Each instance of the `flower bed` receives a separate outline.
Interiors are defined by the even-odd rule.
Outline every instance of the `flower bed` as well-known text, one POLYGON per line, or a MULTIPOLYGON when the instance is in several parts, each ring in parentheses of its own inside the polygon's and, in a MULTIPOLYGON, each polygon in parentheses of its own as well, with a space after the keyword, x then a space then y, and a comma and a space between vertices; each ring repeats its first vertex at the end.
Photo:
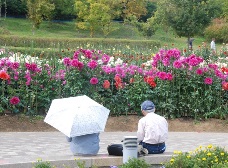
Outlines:
POLYGON ((51 59, 38 58, 20 54, 15 54, 5 57, 7 55, 2 52, 0 62, 0 77, 2 86, 0 90, 0 100, 1 98, 0 113, 4 114, 5 112, 18 113, 22 113, 30 115, 42 114, 46 113, 53 99, 81 95, 85 94, 112 110, 110 115, 121 115, 131 113, 140 113, 140 103, 146 99, 151 99, 156 105, 157 112, 170 118, 181 117, 207 118, 210 117, 223 118, 227 116, 228 108, 228 68, 224 63, 221 68, 217 64, 209 62, 202 57, 194 54, 187 55, 176 49, 163 49, 145 60, 136 60, 134 56, 123 59, 112 57, 98 50, 79 49, 73 52, 71 56, 63 56, 61 58, 49 58, 51 59), (140 61, 140 65, 135 63, 140 61))

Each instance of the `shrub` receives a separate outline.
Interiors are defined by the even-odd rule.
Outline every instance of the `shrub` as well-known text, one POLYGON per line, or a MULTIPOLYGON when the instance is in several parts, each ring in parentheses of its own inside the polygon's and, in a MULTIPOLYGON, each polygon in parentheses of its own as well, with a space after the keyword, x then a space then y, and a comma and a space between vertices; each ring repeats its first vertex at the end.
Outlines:
POLYGON ((171 118, 182 117, 191 117, 197 119, 214 117, 224 119, 228 112, 228 72, 227 64, 219 64, 207 61, 202 57, 195 54, 186 55, 177 49, 162 49, 155 54, 152 58, 142 56, 136 57, 132 56, 120 55, 111 57, 99 50, 78 49, 80 50, 71 50, 61 57, 46 58, 42 57, 32 57, 28 55, 16 54, 11 53, 7 55, 2 54, 0 61, 0 78, 2 86, 0 89, 0 100, 1 98, 0 111, 3 114, 6 110, 15 113, 22 113, 30 115, 43 114, 47 111, 53 99, 82 95, 88 95, 93 99, 111 110, 111 115, 133 114, 140 113, 140 104, 146 99, 152 100, 156 105, 156 112, 171 118), (9 101, 13 98, 18 101, 9 101))
POLYGON ((214 147, 211 145, 206 146, 208 147, 203 147, 201 146, 198 148, 193 152, 181 153, 183 152, 173 152, 178 155, 175 155, 171 158, 169 162, 165 163, 164 166, 166 168, 183 168, 181 167, 188 168, 227 168, 228 166, 228 153, 224 148, 218 147, 214 147))
POLYGON ((221 42, 226 43, 228 42, 228 33, 227 35, 228 27, 228 23, 223 20, 215 19, 213 22, 213 24, 206 28, 204 32, 205 37, 209 40, 212 40, 210 39, 215 38, 217 42, 221 42))
POLYGON ((130 159, 129 159, 127 163, 125 163, 118 168, 150 168, 150 165, 145 162, 145 160, 133 158, 132 158, 130 159))
POLYGON ((55 167, 51 165, 50 162, 44 162, 40 159, 38 159, 38 160, 33 167, 34 168, 53 168, 55 167))

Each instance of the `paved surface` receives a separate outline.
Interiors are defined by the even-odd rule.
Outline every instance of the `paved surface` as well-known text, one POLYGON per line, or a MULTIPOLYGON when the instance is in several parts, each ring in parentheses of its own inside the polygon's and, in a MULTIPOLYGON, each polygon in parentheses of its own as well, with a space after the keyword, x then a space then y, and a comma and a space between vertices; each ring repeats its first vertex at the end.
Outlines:
MULTIPOLYGON (((66 160, 73 160, 74 158, 69 148, 69 145, 65 137, 62 133, 58 132, 0 132, 0 165, 17 163, 36 162, 39 158, 43 160, 51 161, 66 160)), ((211 144, 215 146, 219 146, 224 147, 228 150, 228 133, 208 133, 186 132, 170 132, 168 141, 166 142, 167 146, 167 149, 165 153, 173 153, 174 150, 180 150, 184 152, 193 150, 200 146, 200 145, 205 146, 211 144)), ((105 132, 100 134, 100 148, 99 155, 107 155, 107 149, 108 144, 113 143, 120 143, 124 136, 131 136, 137 134, 134 132, 105 132)))

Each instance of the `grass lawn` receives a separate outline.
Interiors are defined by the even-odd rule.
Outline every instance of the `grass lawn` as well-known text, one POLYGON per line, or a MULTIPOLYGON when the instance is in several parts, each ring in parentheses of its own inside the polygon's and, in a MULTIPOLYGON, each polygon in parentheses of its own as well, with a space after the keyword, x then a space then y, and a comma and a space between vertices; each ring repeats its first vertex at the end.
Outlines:
MULTIPOLYGON (((65 38, 90 38, 90 32, 86 30, 82 30, 76 29, 76 24, 74 21, 70 22, 49 22, 43 21, 39 29, 33 30, 31 22, 27 19, 15 18, 7 18, 4 20, 2 19, 0 23, 0 33, 6 35, 13 35, 27 37, 34 36, 32 37, 65 38)), ((161 42, 162 46, 166 45, 171 48, 175 47, 181 49, 187 48, 187 37, 177 37, 171 30, 167 33, 160 29, 155 33, 152 37, 148 38, 143 37, 141 32, 140 32, 135 28, 129 25, 117 22, 113 22, 113 28, 112 26, 113 31, 108 34, 106 38, 124 39, 143 40, 156 40, 161 42)), ((211 43, 203 37, 197 36, 192 38, 196 39, 193 42, 193 49, 197 49, 198 47, 202 45, 202 42, 211 43)), ((105 38, 101 31, 97 31, 94 36, 96 38, 105 38)), ((216 44, 217 48, 221 48, 222 44, 216 44)))

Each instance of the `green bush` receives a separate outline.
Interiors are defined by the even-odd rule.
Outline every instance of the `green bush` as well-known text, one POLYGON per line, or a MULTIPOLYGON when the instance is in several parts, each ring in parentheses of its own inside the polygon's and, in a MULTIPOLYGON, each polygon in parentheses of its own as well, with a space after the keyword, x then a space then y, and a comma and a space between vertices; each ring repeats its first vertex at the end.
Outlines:
POLYGON ((43 162, 43 161, 39 159, 35 164, 33 167, 34 168, 53 168, 55 167, 51 165, 50 162, 43 162))
POLYGON ((179 151, 180 152, 173 152, 178 155, 175 155, 171 158, 169 162, 165 163, 164 166, 166 168, 212 168, 227 168, 228 166, 228 153, 224 148, 218 147, 217 146, 213 147, 212 145, 207 145, 209 146, 205 147, 199 146, 201 147, 196 148, 194 152, 191 152, 183 153, 179 151))
POLYGON ((223 21, 224 20, 215 19, 217 20, 214 20, 213 24, 206 28, 204 34, 207 39, 210 40, 213 38, 215 38, 217 42, 227 43, 228 41, 228 33, 227 35, 228 29, 228 23, 223 21))
POLYGON ((161 46, 160 42, 152 40, 137 40, 119 39, 97 38, 38 38, 32 37, 8 36, 0 35, 0 46, 20 47, 29 48, 50 48, 64 50, 68 48, 74 49, 79 48, 89 48, 98 49, 104 51, 109 51, 106 49, 118 48, 116 49, 121 48, 134 47, 137 51, 137 48, 141 48, 142 50, 141 52, 145 51, 145 49, 156 47, 160 47, 161 46))
POLYGON ((145 160, 133 158, 132 158, 130 159, 129 159, 127 163, 125 163, 118 168, 150 168, 150 165, 145 162, 145 160))
POLYGON ((219 67, 216 64, 204 62, 202 66, 203 58, 194 54, 187 56, 181 56, 181 52, 177 49, 161 50, 151 59, 151 57, 138 57, 122 55, 115 57, 111 57, 99 51, 81 49, 76 51, 71 50, 64 55, 55 57, 50 59, 43 58, 43 55, 38 58, 21 54, 9 55, 9 60, 3 57, 9 52, 2 53, 0 61, 2 66, 2 75, 0 93, 0 112, 2 115, 6 111, 10 111, 13 113, 20 113, 30 115, 45 114, 48 110, 53 99, 82 95, 88 95, 93 99, 111 110, 110 115, 123 115, 140 113, 140 104, 146 99, 152 100, 156 105, 157 113, 171 118, 188 117, 197 119, 208 118, 226 118, 228 112, 227 69, 227 65, 222 64, 223 68, 219 67), (16 99, 20 98, 20 102, 14 104, 9 101, 13 98, 16 99), (8 74, 11 77, 5 80, 4 73, 8 74), (105 82, 110 84, 106 89, 104 86, 105 82), (107 56, 109 61, 105 63, 102 61, 107 60, 107 56), (103 57, 103 60, 95 60, 103 57), (92 68, 91 65, 97 65, 92 68), (91 82, 95 79, 95 83, 91 82))

